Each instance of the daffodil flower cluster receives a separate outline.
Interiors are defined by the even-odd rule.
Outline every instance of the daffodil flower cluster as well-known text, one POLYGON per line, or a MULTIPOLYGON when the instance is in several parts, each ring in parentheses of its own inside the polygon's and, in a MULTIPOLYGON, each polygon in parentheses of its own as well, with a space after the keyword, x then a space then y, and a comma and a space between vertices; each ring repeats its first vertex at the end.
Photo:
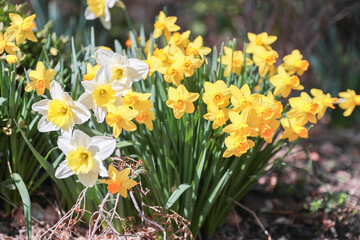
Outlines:
POLYGON ((9 16, 11 20, 11 25, 6 28, 4 33, 0 32, 0 55, 3 54, 0 59, 5 59, 9 63, 13 63, 17 62, 18 58, 17 57, 17 53, 21 50, 18 46, 24 42, 25 40, 29 40, 34 42, 38 41, 33 32, 32 31, 35 27, 34 18, 35 20, 36 15, 34 14, 24 19, 19 15, 14 13, 10 13, 9 16))

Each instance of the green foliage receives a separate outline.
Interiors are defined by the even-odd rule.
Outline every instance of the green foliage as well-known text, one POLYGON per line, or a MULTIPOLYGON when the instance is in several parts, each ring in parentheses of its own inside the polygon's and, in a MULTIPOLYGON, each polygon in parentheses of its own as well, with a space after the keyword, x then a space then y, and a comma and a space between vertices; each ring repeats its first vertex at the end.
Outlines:
POLYGON ((343 207, 348 197, 348 194, 344 193, 331 193, 329 192, 324 195, 326 196, 316 198, 309 203, 304 205, 304 208, 309 210, 312 214, 316 214, 320 211, 324 211, 329 213, 332 212, 337 211, 338 209, 343 207))

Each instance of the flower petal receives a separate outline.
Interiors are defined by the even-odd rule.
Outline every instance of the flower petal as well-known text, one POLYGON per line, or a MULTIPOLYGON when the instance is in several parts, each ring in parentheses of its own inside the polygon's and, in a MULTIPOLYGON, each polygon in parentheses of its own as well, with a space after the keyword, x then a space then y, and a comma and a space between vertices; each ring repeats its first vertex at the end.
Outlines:
POLYGON ((132 58, 129 59, 130 65, 128 69, 128 73, 132 81, 138 81, 146 77, 149 71, 149 67, 147 63, 138 59, 132 58))
POLYGON ((61 128, 57 126, 47 120, 45 116, 43 116, 40 120, 38 124, 38 130, 41 132, 45 132, 56 131, 60 129, 61 128))
POLYGON ((96 15, 92 12, 90 11, 89 7, 87 7, 84 14, 86 20, 92 20, 96 19, 96 15))
POLYGON ((91 187, 94 186, 98 178, 98 172, 90 171, 89 173, 85 174, 79 174, 77 175, 80 181, 83 185, 87 187, 91 187))
POLYGON ((85 148, 89 148, 90 144, 91 146, 92 141, 91 136, 90 138, 87 134, 80 130, 76 129, 75 129, 73 133, 73 145, 75 145, 75 147, 80 146, 84 147, 85 148))
POLYGON ((32 110, 39 113, 39 114, 43 115, 47 115, 48 113, 49 104, 50 100, 49 99, 45 99, 43 100, 42 100, 33 104, 32 106, 32 110))
POLYGON ((116 146, 116 140, 110 137, 100 136, 96 136, 91 138, 91 142, 89 148, 89 150, 95 154, 94 158, 96 158, 101 161, 104 160, 110 156, 111 156, 114 151, 116 146))
MULTIPOLYGON (((97 64, 101 65, 105 64, 109 64, 111 63, 111 59, 112 57, 115 53, 109 50, 102 49, 98 49, 95 53, 95 56, 94 56, 97 63, 97 64)), ((98 71, 99 71, 101 67, 100 67, 98 71)))
POLYGON ((64 92, 60 84, 56 81, 52 81, 50 87, 50 94, 52 98, 52 99, 61 98, 61 96, 62 96, 64 92))
POLYGON ((70 168, 67 164, 67 160, 64 160, 66 161, 61 162, 56 170, 55 175, 55 177, 61 179, 66 178, 76 173, 70 169, 70 168))

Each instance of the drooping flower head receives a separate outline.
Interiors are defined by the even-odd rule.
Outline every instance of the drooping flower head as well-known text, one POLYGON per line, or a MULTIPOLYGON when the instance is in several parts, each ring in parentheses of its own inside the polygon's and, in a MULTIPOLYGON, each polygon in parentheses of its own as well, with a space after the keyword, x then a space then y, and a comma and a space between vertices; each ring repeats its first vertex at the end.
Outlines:
POLYGON ((36 16, 35 14, 32 15, 23 19, 20 15, 12 13, 10 13, 9 16, 12 22, 12 25, 6 29, 10 32, 15 31, 16 43, 18 45, 25 41, 27 38, 31 41, 36 42, 38 41, 33 32, 32 31, 35 27, 35 23, 33 22, 36 16))
POLYGON ((36 66, 36 70, 31 70, 29 73, 29 77, 31 81, 25 88, 25 91, 29 92, 35 89, 36 89, 37 95, 41 95, 45 93, 45 89, 50 89, 50 83, 53 79, 54 75, 54 71, 53 69, 49 69, 45 70, 45 66, 44 66, 43 62, 39 61, 36 66))
POLYGON ((38 130, 41 132, 47 132, 52 131, 61 130, 62 134, 67 136, 71 135, 71 133, 75 124, 81 124, 85 122, 90 118, 91 114, 84 105, 77 101, 73 101, 69 94, 63 91, 59 83, 53 80, 50 85, 50 93, 52 100, 48 99, 45 99, 35 103, 32 106, 32 110, 33 110, 43 115, 38 124, 38 130))
POLYGON ((297 75, 302 76, 305 70, 306 71, 307 70, 309 66, 309 62, 306 60, 302 60, 303 56, 301 55, 300 51, 296 49, 295 51, 294 49, 290 55, 286 55, 283 59, 284 63, 282 64, 285 70, 290 74, 292 74, 296 73, 297 75))
POLYGON ((332 98, 330 94, 328 93, 325 95, 322 90, 318 89, 311 89, 311 93, 314 97, 314 101, 316 101, 319 105, 319 111, 317 117, 319 119, 321 119, 325 113, 327 108, 329 107, 333 109, 335 109, 334 103, 339 99, 337 98, 332 98))
POLYGON ((114 6, 117 1, 118 0, 87 0, 87 4, 88 6, 85 11, 84 16, 85 14, 85 19, 89 20, 93 20, 97 18, 100 18, 100 20, 104 28, 109 30, 111 27, 111 17, 109 8, 115 7, 114 6))
POLYGON ((60 136, 57 143, 59 147, 64 153, 66 157, 65 161, 61 162, 55 173, 55 177, 61 179, 66 178, 74 174, 76 174, 82 184, 87 187, 91 187, 96 183, 98 176, 107 177, 108 175, 107 171, 103 164, 104 160, 111 156, 115 149, 116 145, 115 139, 109 137, 101 136, 90 137, 80 130, 74 130, 74 131, 72 136, 60 136))
POLYGON ((306 127, 303 126, 308 122, 304 119, 298 118, 284 118, 282 119, 281 120, 281 124, 284 129, 284 131, 280 137, 280 139, 284 139, 289 138, 287 139, 291 142, 299 138, 308 138, 308 131, 306 127))
POLYGON ((339 102, 339 107, 345 110, 346 111, 342 114, 346 117, 350 116, 356 106, 360 106, 360 95, 356 95, 355 91, 353 90, 347 89, 347 91, 345 92, 340 92, 339 95, 340 98, 338 102, 339 102))
POLYGON ((128 176, 130 173, 130 168, 126 168, 120 171, 117 171, 115 167, 111 165, 110 165, 108 170, 108 174, 110 178, 111 179, 105 180, 101 180, 99 181, 108 185, 107 188, 108 189, 110 193, 114 194, 119 193, 122 197, 127 198, 127 190, 133 187, 137 184, 137 182, 131 179, 130 180, 128 176))
POLYGON ((0 31, 0 54, 2 54, 5 50, 8 54, 15 55, 16 55, 16 51, 18 51, 20 50, 15 44, 13 41, 15 38, 15 30, 11 31, 6 31, 3 35, 0 31))

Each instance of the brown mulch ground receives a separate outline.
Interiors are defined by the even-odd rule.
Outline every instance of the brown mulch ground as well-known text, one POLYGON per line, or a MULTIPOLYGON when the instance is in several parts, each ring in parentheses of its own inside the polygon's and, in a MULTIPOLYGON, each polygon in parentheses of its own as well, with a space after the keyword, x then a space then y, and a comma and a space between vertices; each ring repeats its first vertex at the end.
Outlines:
MULTIPOLYGON (((302 146, 296 147, 293 152, 283 161, 288 165, 272 171, 258 181, 258 185, 253 188, 246 196, 241 203, 244 207, 238 206, 229 215, 225 224, 217 229, 212 239, 232 239, 236 240, 249 239, 277 239, 281 240, 294 239, 360 239, 360 217, 358 213, 360 207, 360 130, 352 129, 330 129, 327 125, 319 124, 312 129, 310 139, 302 142, 302 146), (250 211, 256 214, 258 223, 250 211), (268 231, 268 235, 263 231, 268 231)), ((9 215, 0 210, 0 239, 25 239, 26 234, 22 209, 15 209, 9 215)), ((32 202, 33 224, 33 236, 38 236, 58 220, 55 206, 42 206, 36 202, 32 202)), ((86 239, 86 230, 80 228, 76 231, 78 239, 86 239)), ((206 236, 201 239, 208 239, 206 236)))

